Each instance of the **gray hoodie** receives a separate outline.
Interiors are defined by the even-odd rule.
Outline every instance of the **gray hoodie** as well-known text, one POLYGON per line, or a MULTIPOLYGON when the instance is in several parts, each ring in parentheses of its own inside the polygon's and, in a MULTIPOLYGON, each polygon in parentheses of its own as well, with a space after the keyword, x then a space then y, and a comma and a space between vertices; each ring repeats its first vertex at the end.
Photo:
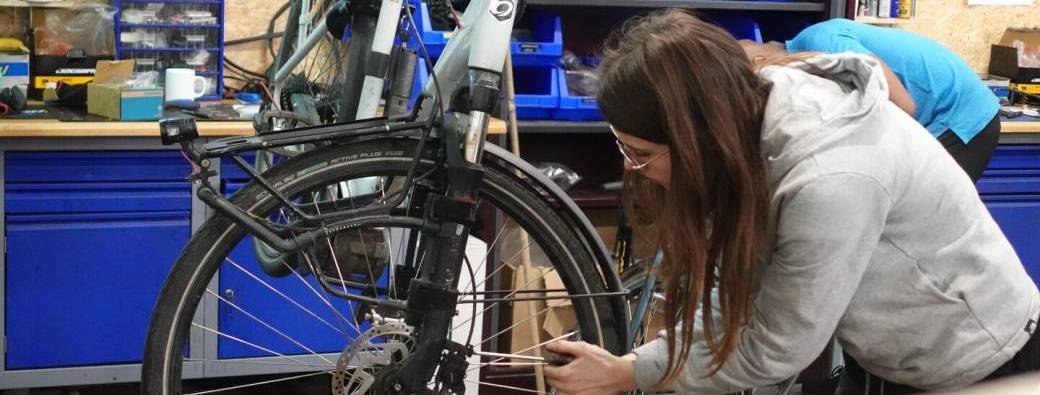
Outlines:
MULTIPOLYGON (((815 56, 805 64, 765 68, 760 74, 774 83, 766 108, 761 142, 772 190, 770 248, 759 269, 749 318, 741 329, 739 346, 715 375, 705 377, 710 356, 702 340, 695 342, 685 371, 670 389, 682 393, 724 393, 774 383, 801 371, 819 355, 835 333, 839 343, 868 371, 891 381, 926 389, 958 387, 978 381, 1010 359, 1027 341, 1040 311, 1040 295, 1007 240, 982 203, 970 179, 927 131, 888 100, 888 91, 879 65, 873 59, 849 54, 815 56)), ((647 390, 662 376, 668 361, 665 340, 661 337, 637 349, 636 383, 647 390)), ((702 339, 698 321, 694 339, 702 339)))

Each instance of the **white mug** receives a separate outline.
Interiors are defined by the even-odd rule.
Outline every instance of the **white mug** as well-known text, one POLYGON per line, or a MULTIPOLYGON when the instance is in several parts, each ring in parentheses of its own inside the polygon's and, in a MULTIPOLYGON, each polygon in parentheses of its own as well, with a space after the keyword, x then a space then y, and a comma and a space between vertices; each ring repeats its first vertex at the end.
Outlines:
POLYGON ((193 100, 205 94, 209 89, 209 81, 205 78, 200 76, 196 76, 194 70, 181 68, 169 68, 165 70, 165 101, 168 102, 178 100, 193 100))

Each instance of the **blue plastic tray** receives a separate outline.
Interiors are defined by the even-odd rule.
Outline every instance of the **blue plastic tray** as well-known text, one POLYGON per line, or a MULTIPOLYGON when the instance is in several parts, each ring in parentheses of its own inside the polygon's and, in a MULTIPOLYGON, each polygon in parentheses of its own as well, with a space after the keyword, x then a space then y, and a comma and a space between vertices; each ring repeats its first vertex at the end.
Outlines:
POLYGON ((551 119, 552 114, 559 106, 559 76, 554 66, 539 66, 525 67, 514 67, 515 102, 518 119, 531 119, 540 120, 551 119))

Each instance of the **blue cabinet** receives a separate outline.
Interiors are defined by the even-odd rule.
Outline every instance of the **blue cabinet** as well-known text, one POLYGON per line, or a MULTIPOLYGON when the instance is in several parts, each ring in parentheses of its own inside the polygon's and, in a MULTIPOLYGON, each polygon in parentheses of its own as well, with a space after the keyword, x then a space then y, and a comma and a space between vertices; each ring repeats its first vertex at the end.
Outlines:
POLYGON ((149 319, 166 274, 190 235, 190 211, 174 211, 159 213, 117 213, 7 215, 8 244, 5 303, 7 348, 6 369, 19 369, 138 362, 141 357, 149 319))
POLYGON ((984 201, 991 214, 1010 241, 1029 275, 1036 282, 1040 283, 1040 245, 1037 241, 1037 237, 1040 232, 1040 194, 1034 195, 1012 196, 984 196, 984 201))
POLYGON ((4 334, 8 343, 5 364, 7 370, 139 362, 149 319, 162 283, 191 233, 191 186, 182 180, 189 170, 176 152, 138 151, 106 152, 5 152, 4 209, 7 241, 6 278, 4 293, 4 334))
MULTIPOLYGON (((346 301, 326 294, 312 275, 302 276, 292 274, 279 278, 273 278, 263 273, 259 268, 254 254, 252 238, 246 238, 231 253, 231 262, 227 262, 221 267, 219 282, 222 296, 231 299, 237 308, 221 302, 218 309, 218 326, 222 332, 285 355, 310 354, 303 346, 317 353, 341 352, 357 334, 351 314, 353 306, 348 306, 346 301), (274 328, 288 336, 284 336, 270 328, 274 328), (340 314, 332 312, 333 306, 340 314), (276 292, 264 284, 269 284, 276 292)), ((222 336, 218 341, 218 358, 267 357, 273 354, 222 336)), ((366 324, 360 330, 368 329, 366 324)))
POLYGON ((1040 243, 1035 242, 1040 229, 1040 145, 1028 145, 1000 145, 986 170, 977 185, 981 197, 992 215, 1015 249, 1026 270, 1035 282, 1040 283, 1040 243))

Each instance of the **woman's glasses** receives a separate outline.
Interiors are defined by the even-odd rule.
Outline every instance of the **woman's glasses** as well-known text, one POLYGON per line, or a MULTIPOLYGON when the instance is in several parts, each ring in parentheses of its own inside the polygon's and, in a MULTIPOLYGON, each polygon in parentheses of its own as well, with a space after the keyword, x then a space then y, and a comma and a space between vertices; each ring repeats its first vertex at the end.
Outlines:
POLYGON ((636 160, 639 156, 633 152, 632 148, 616 138, 617 131, 611 124, 610 128, 615 135, 616 143, 620 152, 626 161, 631 164, 633 170, 639 170, 644 168, 654 161, 668 153, 668 151, 662 152, 643 162, 636 160))

